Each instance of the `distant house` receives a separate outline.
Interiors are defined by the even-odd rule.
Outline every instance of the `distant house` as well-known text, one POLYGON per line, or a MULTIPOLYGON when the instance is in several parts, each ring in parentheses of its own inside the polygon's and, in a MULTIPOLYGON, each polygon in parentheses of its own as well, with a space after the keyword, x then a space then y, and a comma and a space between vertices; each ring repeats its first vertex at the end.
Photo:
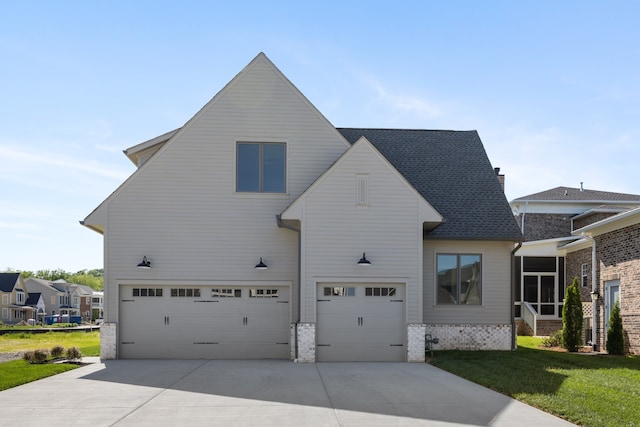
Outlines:
POLYGON ((34 310, 31 306, 27 305, 28 293, 20 273, 0 273, 0 311, 1 315, 0 320, 4 323, 10 324, 17 323, 31 319, 34 310))
POLYGON ((439 348, 480 349, 511 349, 515 345, 511 285, 513 250, 522 237, 502 189, 499 175, 492 166, 476 131, 335 128, 264 55, 260 54, 183 126, 124 151, 138 169, 81 223, 104 236, 105 264, 105 322, 101 331, 101 358, 195 358, 216 359, 289 358, 301 361, 425 361, 425 334, 439 339, 439 348))
POLYGON ((24 280, 26 287, 30 293, 41 293, 45 308, 45 312, 47 316, 57 315, 61 314, 61 307, 68 304, 65 291, 54 287, 50 281, 32 277, 30 277, 24 280))
POLYGON ((634 278, 629 272, 634 270, 639 254, 638 241, 631 223, 637 219, 637 208, 640 204, 640 195, 598 191, 581 188, 559 187, 520 198, 510 203, 526 240, 516 254, 515 307, 516 318, 538 335, 547 335, 561 328, 562 306, 566 287, 575 277, 579 279, 585 317, 585 342, 601 348, 604 344, 608 315, 614 299, 613 291, 624 288, 625 302, 624 307, 626 318, 624 326, 629 335, 630 351, 638 352, 637 336, 638 332, 635 289, 640 286, 640 276, 634 278), (623 266, 624 274, 611 272, 612 266, 623 266), (615 285, 618 278, 625 284, 615 285))
POLYGON ((26 305, 33 308, 33 315, 32 319, 38 323, 42 323, 46 314, 46 308, 44 300, 41 293, 33 292, 35 293, 28 293, 28 297, 26 303, 26 305))

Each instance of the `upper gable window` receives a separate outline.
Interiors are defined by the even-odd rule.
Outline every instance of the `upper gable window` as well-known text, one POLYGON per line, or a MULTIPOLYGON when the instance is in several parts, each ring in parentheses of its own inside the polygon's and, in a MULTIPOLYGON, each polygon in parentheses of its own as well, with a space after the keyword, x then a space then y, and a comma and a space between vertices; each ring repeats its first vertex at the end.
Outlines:
POLYGON ((236 192, 269 193, 284 193, 286 190, 286 143, 260 142, 237 142, 237 165, 236 192))

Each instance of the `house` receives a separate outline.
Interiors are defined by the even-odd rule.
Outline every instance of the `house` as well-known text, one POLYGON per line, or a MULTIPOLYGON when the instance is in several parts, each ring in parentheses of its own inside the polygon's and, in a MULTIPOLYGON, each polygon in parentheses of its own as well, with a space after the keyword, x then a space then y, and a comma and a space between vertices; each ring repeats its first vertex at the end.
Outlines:
POLYGON ((90 286, 75 284, 70 284, 69 288, 71 305, 81 317, 84 322, 92 322, 92 299, 94 291, 90 286))
MULTIPOLYGON (((536 335, 548 335, 562 328, 562 305, 566 288, 576 276, 579 280, 585 318, 585 344, 592 342, 591 332, 593 316, 592 291, 603 286, 598 280, 597 268, 593 269, 591 243, 579 235, 585 227, 622 215, 640 205, 640 195, 591 190, 585 189, 581 184, 581 188, 559 187, 519 198, 510 203, 526 240, 516 254, 515 312, 518 322, 525 325, 536 335)), ((627 245, 626 238, 621 238, 617 245, 627 245)), ((598 256, 611 257, 600 252, 598 256)))
POLYGON ((38 323, 42 323, 46 314, 46 309, 44 300, 41 293, 33 292, 35 293, 28 293, 28 297, 26 301, 25 305, 29 306, 33 308, 33 315, 32 320, 38 323))
POLYGON ((124 151, 138 169, 80 223, 104 236, 105 277, 104 322, 101 332, 101 358, 175 358, 238 359, 277 358, 304 361, 424 361, 426 333, 439 340, 438 348, 485 349, 515 348, 511 277, 514 246, 522 237, 501 187, 499 173, 491 166, 477 131, 335 128, 299 91, 262 52, 183 126, 124 151))
POLYGON ((1 315, 0 319, 3 323, 12 324, 21 322, 33 318, 33 313, 34 309, 30 306, 26 304, 28 297, 28 292, 20 273, 0 273, 0 309, 1 315))
POLYGON ((61 306, 68 305, 65 301, 65 291, 53 287, 51 282, 48 280, 31 277, 25 279, 25 285, 29 293, 41 293, 45 308, 44 309, 47 316, 52 316, 61 314, 61 306))
POLYGON ((635 208, 577 228, 572 234, 580 239, 564 246, 566 252, 568 277, 580 277, 582 294, 588 292, 591 296, 586 318, 589 329, 593 328, 592 336, 588 337, 596 348, 602 349, 606 348, 606 333, 608 329, 611 311, 616 301, 620 303, 620 313, 622 318, 626 351, 635 354, 640 354, 640 208, 635 208))

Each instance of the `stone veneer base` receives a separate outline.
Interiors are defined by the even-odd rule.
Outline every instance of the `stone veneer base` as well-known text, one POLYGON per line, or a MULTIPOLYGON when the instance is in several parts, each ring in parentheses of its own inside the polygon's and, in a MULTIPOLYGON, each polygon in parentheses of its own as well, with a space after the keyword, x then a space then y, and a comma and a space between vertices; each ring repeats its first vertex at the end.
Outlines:
POLYGON ((511 350, 512 336, 513 332, 510 324, 491 324, 483 325, 461 324, 426 324, 426 333, 430 333, 434 339, 438 338, 439 342, 433 346, 434 350, 511 350))

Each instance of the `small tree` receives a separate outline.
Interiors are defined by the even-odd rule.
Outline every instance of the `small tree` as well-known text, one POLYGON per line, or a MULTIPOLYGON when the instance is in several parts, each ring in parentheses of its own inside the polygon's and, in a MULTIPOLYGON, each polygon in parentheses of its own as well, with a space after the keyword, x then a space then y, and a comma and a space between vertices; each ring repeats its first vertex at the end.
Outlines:
POLYGON ((622 355, 625 353, 624 346, 624 335, 621 316, 620 313, 619 301, 616 301, 610 315, 609 324, 607 332, 607 336, 606 349, 609 354, 622 355))
POLYGON ((569 352, 576 352, 582 341, 582 333, 583 319, 582 304, 580 296, 578 279, 577 276, 566 290, 562 314, 563 327, 562 332, 562 337, 563 345, 569 352))

